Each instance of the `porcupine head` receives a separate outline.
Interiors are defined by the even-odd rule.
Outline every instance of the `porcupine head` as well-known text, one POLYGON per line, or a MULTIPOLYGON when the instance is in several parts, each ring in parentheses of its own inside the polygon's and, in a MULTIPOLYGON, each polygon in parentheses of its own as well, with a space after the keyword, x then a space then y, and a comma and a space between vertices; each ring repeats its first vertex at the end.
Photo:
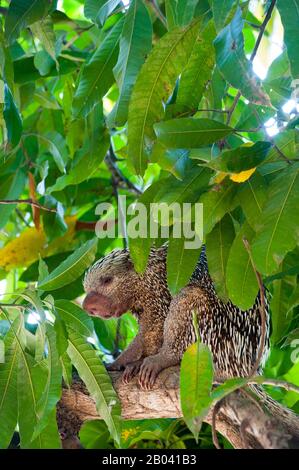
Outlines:
POLYGON ((138 284, 138 274, 135 272, 127 250, 114 250, 105 257, 97 261, 86 273, 83 284, 87 295, 84 300, 83 307, 91 316, 98 316, 104 318, 118 317, 132 309, 135 301, 136 295, 135 289, 138 284))

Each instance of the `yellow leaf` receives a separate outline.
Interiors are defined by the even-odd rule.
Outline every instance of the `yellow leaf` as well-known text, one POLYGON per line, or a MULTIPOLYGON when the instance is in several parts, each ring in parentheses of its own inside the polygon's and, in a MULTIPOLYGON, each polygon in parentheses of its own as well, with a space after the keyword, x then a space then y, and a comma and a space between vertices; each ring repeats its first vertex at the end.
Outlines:
POLYGON ((34 227, 25 230, 15 239, 7 243, 0 251, 0 267, 8 271, 15 268, 28 266, 39 259, 39 255, 42 257, 49 256, 60 251, 65 251, 70 243, 73 241, 75 233, 76 217, 66 217, 66 222, 68 226, 68 231, 63 236, 56 239, 51 243, 47 245, 46 237, 43 229, 38 230, 34 227))
POLYGON ((230 176, 230 179, 235 182, 240 183, 244 182, 249 179, 251 175, 255 172, 256 168, 253 168, 239 173, 235 173, 230 176))
POLYGON ((215 176, 214 181, 215 184, 219 184, 224 180, 227 175, 228 174, 224 172, 220 172, 215 176))

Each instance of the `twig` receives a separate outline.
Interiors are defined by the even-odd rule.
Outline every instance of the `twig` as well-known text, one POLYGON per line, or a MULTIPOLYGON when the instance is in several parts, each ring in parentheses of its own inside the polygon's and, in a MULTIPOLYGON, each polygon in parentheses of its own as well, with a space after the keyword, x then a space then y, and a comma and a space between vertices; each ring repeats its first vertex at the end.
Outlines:
POLYGON ((252 53, 250 57, 250 62, 252 62, 253 61, 255 57, 261 41, 266 27, 270 19, 274 8, 276 3, 276 0, 272 0, 270 5, 268 9, 264 20, 260 27, 260 29, 259 34, 252 53))
POLYGON ((231 107, 228 112, 226 124, 229 125, 231 120, 232 115, 236 107, 241 96, 242 95, 240 91, 238 91, 237 95, 235 97, 231 107))
MULTIPOLYGON (((253 62, 260 44, 266 27, 271 17, 276 1, 277 0, 272 0, 272 1, 269 8, 267 12, 264 20, 260 27, 260 30, 253 50, 249 60, 251 62, 253 62)), ((231 107, 229 110, 226 123, 228 125, 230 124, 231 118, 233 113, 242 94, 239 90, 237 94, 238 95, 236 95, 231 107)))
POLYGON ((257 372, 261 362, 264 351, 264 347, 266 335, 266 316, 265 295, 265 291, 260 273, 256 269, 252 256, 249 243, 247 239, 243 236, 243 243, 248 253, 250 261, 256 277, 258 283, 260 294, 260 303, 259 307, 261 319, 261 335, 258 352, 255 363, 253 366, 249 376, 254 376, 257 372))
POLYGON ((37 202, 35 202, 31 199, 19 199, 21 200, 15 199, 17 200, 0 200, 0 204, 4 205, 17 204, 28 204, 32 206, 36 207, 49 212, 56 212, 56 209, 50 208, 43 205, 37 202))

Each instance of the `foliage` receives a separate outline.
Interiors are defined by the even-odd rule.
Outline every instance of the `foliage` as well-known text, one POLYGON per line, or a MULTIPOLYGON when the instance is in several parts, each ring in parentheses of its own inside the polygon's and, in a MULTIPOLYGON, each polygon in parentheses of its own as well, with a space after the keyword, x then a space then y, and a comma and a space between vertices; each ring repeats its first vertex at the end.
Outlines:
MULTIPOLYGON (((60 442, 55 416, 55 407, 61 395, 62 378, 69 385, 73 369, 77 370, 94 399, 104 421, 86 423, 79 434, 86 448, 120 447, 159 447, 163 448, 212 447, 211 429, 201 423, 210 406, 231 391, 244 385, 244 380, 235 379, 212 391, 212 359, 207 348, 196 343, 184 355, 181 374, 181 399, 185 420, 159 420, 121 421, 119 402, 103 363, 111 361, 133 338, 137 330, 136 322, 129 313, 118 320, 90 319, 78 304, 83 293, 82 275, 91 262, 124 243, 121 237, 95 239, 96 207, 100 202, 110 202, 117 207, 116 195, 125 195, 129 203, 139 201, 149 208, 152 202, 176 203, 203 202, 204 218, 203 231, 210 271, 219 295, 246 310, 253 304, 258 288, 253 265, 243 243, 244 236, 250 247, 254 266, 260 272, 269 291, 273 329, 270 356, 265 368, 265 376, 287 379, 299 385, 299 363, 291 360, 299 337, 298 306, 299 302, 298 159, 298 106, 295 102, 299 76, 299 60, 297 34, 299 1, 189 0, 130 1, 76 0, 51 1, 3 0, 1 4, 0 37, 0 338, 5 347, 5 362, 0 364, 0 422, 0 448, 8 447, 15 432, 23 448, 60 448, 60 442), (274 58, 272 48, 281 35, 283 39, 281 50, 274 58), (255 73, 263 63, 265 68, 262 78, 255 73)), ((143 272, 152 244, 160 245, 168 238, 167 277, 170 289, 174 294, 188 281, 201 251, 185 249, 184 238, 174 239, 170 220, 170 234, 157 240, 130 238, 128 242, 136 269, 143 272)), ((298 394, 273 390, 273 394, 288 406, 299 409, 298 394)), ((103 231, 108 213, 97 230, 103 231)), ((164 224, 156 220, 161 233, 164 224)))

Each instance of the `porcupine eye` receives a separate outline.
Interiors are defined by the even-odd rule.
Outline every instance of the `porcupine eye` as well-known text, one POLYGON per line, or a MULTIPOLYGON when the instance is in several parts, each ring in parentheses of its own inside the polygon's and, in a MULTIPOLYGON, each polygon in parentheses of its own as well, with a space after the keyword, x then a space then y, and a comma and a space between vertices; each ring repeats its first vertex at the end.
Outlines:
POLYGON ((111 284, 111 282, 113 278, 112 276, 107 276, 101 279, 101 283, 104 285, 108 285, 110 282, 111 284))

